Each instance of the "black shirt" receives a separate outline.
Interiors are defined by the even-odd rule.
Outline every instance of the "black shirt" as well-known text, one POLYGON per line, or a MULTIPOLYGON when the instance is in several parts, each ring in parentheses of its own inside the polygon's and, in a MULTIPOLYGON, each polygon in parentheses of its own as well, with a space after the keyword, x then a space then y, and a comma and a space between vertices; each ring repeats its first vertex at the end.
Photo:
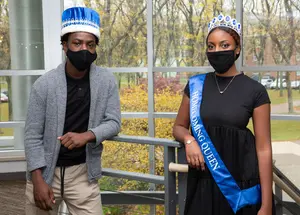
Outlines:
MULTIPOLYGON (((203 98, 201 106, 201 117, 205 125, 224 125, 241 128, 246 128, 255 108, 267 103, 271 103, 265 87, 258 82, 250 78, 242 73, 236 76, 230 84, 233 77, 226 77, 216 76, 215 80, 215 74, 212 72, 207 74, 203 88, 203 98), (228 87, 222 95, 219 91, 216 82, 216 78, 221 91, 228 87)), ((184 93, 190 98, 189 82, 184 89, 184 93)))
MULTIPOLYGON (((214 73, 208 73, 204 82, 203 88, 202 101, 200 109, 201 118, 204 126, 215 148, 224 164, 241 190, 247 189, 260 183, 259 174, 259 168, 257 155, 255 138, 253 134, 247 127, 249 120, 253 115, 254 110, 262 105, 270 103, 270 99, 264 86, 252 79, 242 73, 238 75, 233 79, 233 77, 225 77, 215 76, 214 73), (222 92, 227 87, 223 94, 218 91, 217 82, 222 92)), ((232 210, 227 201, 214 180, 208 168, 203 171, 190 167, 187 178, 185 214, 192 215, 204 214, 215 215, 234 215, 232 210)), ((261 204, 243 207, 240 214, 257 214, 261 204)), ((184 92, 188 97, 190 94, 189 85, 187 85, 184 92)))
MULTIPOLYGON (((71 77, 66 73, 67 87, 67 100, 65 120, 64 129, 64 134, 71 132, 82 133, 87 131, 88 127, 90 107, 90 89, 89 72, 83 78, 79 79, 75 79, 71 77)), ((62 145, 60 149, 57 166, 69 166, 81 164, 86 162, 86 146, 79 148, 75 148, 70 150, 62 145)))

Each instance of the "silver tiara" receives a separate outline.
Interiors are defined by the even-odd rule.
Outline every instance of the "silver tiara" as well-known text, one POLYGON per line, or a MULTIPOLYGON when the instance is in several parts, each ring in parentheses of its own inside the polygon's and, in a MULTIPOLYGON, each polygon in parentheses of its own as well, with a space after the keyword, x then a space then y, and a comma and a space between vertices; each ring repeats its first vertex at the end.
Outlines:
POLYGON ((242 34, 242 28, 240 23, 238 23, 236 19, 234 19, 227 15, 227 17, 221 14, 216 17, 214 17, 210 23, 208 25, 208 33, 215 28, 220 27, 225 27, 233 29, 240 37, 242 34))

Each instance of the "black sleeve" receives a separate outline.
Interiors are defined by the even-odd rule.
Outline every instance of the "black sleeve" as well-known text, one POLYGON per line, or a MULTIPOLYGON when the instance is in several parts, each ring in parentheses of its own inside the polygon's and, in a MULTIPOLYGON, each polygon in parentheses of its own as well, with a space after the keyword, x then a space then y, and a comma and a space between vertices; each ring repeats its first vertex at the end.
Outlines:
POLYGON ((270 104, 271 102, 269 96, 265 87, 261 85, 257 88, 257 89, 255 93, 254 104, 254 108, 256 108, 262 105, 266 104, 270 104))
POLYGON ((184 89, 184 94, 188 96, 190 99, 190 93, 189 86, 189 82, 188 82, 184 89))

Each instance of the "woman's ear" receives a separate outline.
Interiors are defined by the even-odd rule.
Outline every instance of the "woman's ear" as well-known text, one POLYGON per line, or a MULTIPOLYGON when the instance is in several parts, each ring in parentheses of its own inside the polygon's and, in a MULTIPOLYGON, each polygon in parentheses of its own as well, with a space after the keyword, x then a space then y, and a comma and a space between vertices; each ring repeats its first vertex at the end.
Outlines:
POLYGON ((239 58, 241 49, 240 46, 238 46, 235 51, 235 60, 237 60, 239 58))
POLYGON ((238 46, 235 51, 236 55, 239 55, 241 50, 240 46, 238 46))

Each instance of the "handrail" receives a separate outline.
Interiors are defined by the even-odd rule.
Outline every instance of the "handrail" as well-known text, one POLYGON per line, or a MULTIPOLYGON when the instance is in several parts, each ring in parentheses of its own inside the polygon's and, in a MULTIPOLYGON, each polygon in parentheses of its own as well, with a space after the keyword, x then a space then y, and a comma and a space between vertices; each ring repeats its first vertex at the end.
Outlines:
POLYGON ((298 187, 294 185, 295 184, 291 182, 286 176, 287 175, 284 175, 274 164, 273 166, 273 172, 286 184, 299 196, 300 196, 300 191, 298 187))
MULTIPOLYGON (((273 181, 283 190, 299 205, 300 205, 300 195, 299 195, 295 192, 294 192, 292 188, 290 188, 288 184, 287 184, 282 180, 273 172, 273 181)), ((170 163, 169 166, 169 170, 173 172, 188 172, 188 165, 186 164, 182 164, 170 163)))
POLYGON ((295 193, 289 186, 274 173, 273 174, 273 181, 283 190, 299 205, 300 205, 300 196, 295 193))
POLYGON ((25 156, 12 156, 10 157, 6 156, 8 157, 0 157, 0 162, 4 162, 17 161, 26 161, 26 160, 25 156))
MULTIPOLYGON (((183 145, 179 142, 172 140, 164 138, 157 138, 145 136, 139 136, 121 135, 117 135, 119 136, 115 136, 108 140, 109 141, 125 142, 127 143, 144 144, 158 146, 164 146, 177 148, 181 148, 183 145)), ((8 150, 0 151, 0 157, 0 162, 3 161, 24 161, 26 160, 25 156, 24 149, 22 150, 8 150), (1 156, 3 153, 6 156, 1 156), (6 154, 10 154, 8 155, 6 155, 6 154)))
MULTIPOLYGON (((286 209, 293 215, 299 215, 299 214, 298 212, 293 209, 295 208, 290 207, 290 205, 286 202, 285 202, 279 197, 275 195, 274 196, 275 201, 277 201, 277 203, 278 203, 286 209)), ((279 212, 280 214, 284 214, 281 212, 283 211, 279 212)))
POLYGON ((5 151, 0 151, 0 162, 19 161, 25 161, 25 154, 24 150, 3 150, 5 151))
MULTIPOLYGON (((161 138, 154 138, 146 136, 138 136, 119 135, 108 140, 110 141, 114 141, 139 144, 144 144, 164 147, 164 176, 131 172, 125 171, 106 168, 103 168, 103 175, 113 177, 117 177, 157 184, 164 184, 164 201, 165 207, 164 207, 166 215, 171 215, 176 213, 177 194, 176 193, 176 174, 169 171, 168 166, 170 162, 175 162, 175 149, 183 147, 181 143, 169 139, 161 138)), ((10 156, 13 160, 13 161, 25 159, 24 150, 19 150, 21 151, 17 153, 5 152, 3 154, 6 162, 10 156)), ((64 208, 60 211, 67 212, 66 208, 64 208)))
POLYGON ((107 168, 103 168, 102 171, 104 176, 115 177, 127 179, 141 181, 151 183, 160 184, 164 184, 164 176, 160 176, 151 174, 147 174, 141 173, 124 171, 107 168))
POLYGON ((169 170, 169 163, 175 162, 175 148, 181 148, 182 144, 178 142, 169 139, 161 138, 156 138, 145 136, 137 136, 119 135, 110 139, 110 141, 114 141, 130 143, 144 144, 158 146, 164 146, 164 176, 153 175, 138 173, 132 173, 124 171, 109 169, 104 169, 104 175, 115 177, 119 177, 136 180, 159 184, 164 184, 165 194, 164 192, 165 214, 168 215, 172 215, 176 213, 176 175, 169 170))
POLYGON ((157 138, 145 136, 136 136, 122 135, 118 135, 108 140, 113 141, 114 141, 130 143, 134 143, 151 145, 160 146, 166 146, 170 147, 179 148, 183 146, 182 144, 176 141, 164 138, 157 138))

